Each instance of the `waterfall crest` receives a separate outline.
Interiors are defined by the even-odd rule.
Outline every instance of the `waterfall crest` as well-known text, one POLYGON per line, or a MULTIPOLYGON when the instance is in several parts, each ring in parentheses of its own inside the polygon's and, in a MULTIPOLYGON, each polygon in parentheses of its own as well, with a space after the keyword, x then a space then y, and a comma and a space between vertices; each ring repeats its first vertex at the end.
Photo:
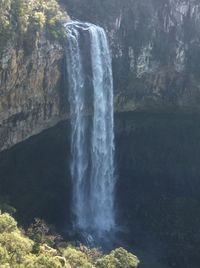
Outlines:
POLYGON ((113 108, 113 84, 111 58, 107 38, 105 32, 101 27, 89 23, 71 22, 66 25, 67 33, 66 60, 68 81, 69 85, 69 97, 71 116, 71 152, 72 156, 71 167, 71 172, 73 191, 73 211, 75 218, 75 224, 77 228, 85 232, 94 232, 99 234, 113 229, 115 225, 114 198, 115 181, 114 168, 114 131, 113 108), (87 115, 88 105, 91 107, 91 116, 87 115))

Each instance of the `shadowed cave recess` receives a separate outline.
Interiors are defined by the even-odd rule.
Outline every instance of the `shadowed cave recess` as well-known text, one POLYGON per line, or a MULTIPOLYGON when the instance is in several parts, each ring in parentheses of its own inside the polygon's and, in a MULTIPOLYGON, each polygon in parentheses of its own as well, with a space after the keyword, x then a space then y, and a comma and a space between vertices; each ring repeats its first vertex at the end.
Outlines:
MULTIPOLYGON (((159 267, 180 267, 180 263, 191 264, 193 268, 198 267, 199 259, 199 241, 198 232, 200 219, 199 215, 200 201, 198 188, 200 183, 198 179, 200 172, 199 162, 200 154, 200 144, 199 140, 200 130, 200 115, 142 113, 115 113, 116 157, 118 176, 118 180, 116 188, 117 212, 117 222, 120 229, 116 235, 115 245, 122 245, 135 252, 143 261, 146 268, 145 263, 158 263, 159 267)), ((71 200, 70 159, 70 123, 65 121, 37 136, 31 138, 7 151, 1 153, 0 170, 1 195, 8 196, 11 204, 15 204, 17 211, 17 217, 24 226, 28 225, 36 217, 44 218, 48 223, 54 224, 59 232, 69 237, 67 230, 71 229, 72 219, 70 215, 71 200)))

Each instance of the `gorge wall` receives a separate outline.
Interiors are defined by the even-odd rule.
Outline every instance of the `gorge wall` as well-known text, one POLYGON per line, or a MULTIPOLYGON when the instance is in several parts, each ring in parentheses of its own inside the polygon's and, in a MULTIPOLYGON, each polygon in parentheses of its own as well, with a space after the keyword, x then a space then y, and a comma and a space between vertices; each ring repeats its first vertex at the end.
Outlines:
POLYGON ((101 25, 106 28, 110 38, 110 42, 113 54, 113 66, 114 78, 115 100, 116 109, 126 111, 138 109, 179 110, 199 110, 199 98, 200 94, 199 79, 199 75, 200 49, 199 44, 200 32, 199 21, 200 5, 199 1, 191 0, 128 0, 123 1, 115 0, 105 1, 89 0, 83 1, 79 0, 73 1, 67 0, 63 0, 71 16, 79 19, 93 22, 101 25))
MULTIPOLYGON (((122 231, 120 234, 116 234, 115 239, 119 238, 118 244, 123 245, 133 251, 141 260, 141 267, 149 268, 160 267, 176 268, 185 267, 199 268, 200 260, 199 254, 200 246, 200 236, 199 232, 200 220, 200 198, 199 194, 200 180, 200 168, 199 164, 200 154, 200 116, 189 114, 174 114, 142 112, 131 112, 115 114, 116 155, 118 178, 116 188, 116 207, 117 223, 122 231), (151 259, 143 254, 147 252, 151 259)), ((35 217, 39 217, 56 226, 58 231, 65 234, 69 231, 72 223, 71 206, 72 189, 70 175, 70 128, 69 119, 27 140, 0 154, 0 196, 9 198, 10 205, 14 206, 17 211, 15 215, 19 222, 25 226, 31 223, 35 217)))
POLYGON ((66 107, 62 103, 64 92, 62 91, 61 80, 61 75, 63 52, 62 47, 57 43, 50 43, 46 38, 41 36, 32 51, 28 53, 26 51, 23 47, 19 47, 15 44, 9 44, 0 56, 0 93, 1 97, 0 102, 0 151, 8 148, 33 135, 37 134, 43 130, 58 123, 62 118, 64 113, 62 107, 66 107))
MULTIPOLYGON (((199 111, 200 89, 199 75, 200 49, 199 45, 200 33, 199 23, 200 5, 198 1, 192 0, 139 0, 135 1, 131 0, 120 1, 116 0, 105 1, 89 0, 82 1, 60 0, 61 4, 66 8, 72 19, 78 19, 95 23, 105 28, 109 37, 113 58, 113 64, 115 107, 115 111, 154 110, 171 112, 183 110, 189 112, 199 111)), ((62 75, 63 47, 57 42, 51 42, 41 36, 34 49, 27 56, 23 47, 17 47, 13 41, 0 55, 0 73, 1 79, 0 90, 1 94, 0 107, 0 151, 5 149, 57 123, 67 117, 66 106, 66 94, 62 87, 62 75)))
MULTIPOLYGON (((128 243, 136 250, 139 245, 145 250, 157 259, 156 264, 147 263, 145 267, 161 267, 165 263, 169 268, 174 267, 179 268, 184 266, 187 267, 197 268, 200 262, 199 253, 200 238, 199 234, 200 214, 200 197, 199 199, 200 175, 199 161, 200 153, 200 144, 199 140, 200 130, 200 116, 186 113, 176 114, 141 112, 130 112, 126 113, 120 113, 115 116, 117 159, 119 179, 117 186, 117 197, 119 213, 119 220, 128 232, 127 239, 128 243)), ((136 252, 142 261, 146 262, 145 256, 140 256, 140 252, 136 252)))

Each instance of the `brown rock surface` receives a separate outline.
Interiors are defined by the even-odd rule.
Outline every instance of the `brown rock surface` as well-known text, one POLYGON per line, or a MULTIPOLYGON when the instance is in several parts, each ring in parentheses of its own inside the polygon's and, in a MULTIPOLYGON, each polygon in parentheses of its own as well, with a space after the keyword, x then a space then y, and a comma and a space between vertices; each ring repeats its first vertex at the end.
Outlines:
POLYGON ((10 44, 3 52, 0 56, 0 142, 0 152, 25 139, 40 132, 45 129, 54 125, 64 117, 61 106, 62 106, 63 94, 61 84, 61 72, 63 56, 63 48, 57 43, 51 43, 43 37, 38 39, 35 47, 31 53, 27 55, 26 51, 22 48, 16 48, 15 44, 10 44))

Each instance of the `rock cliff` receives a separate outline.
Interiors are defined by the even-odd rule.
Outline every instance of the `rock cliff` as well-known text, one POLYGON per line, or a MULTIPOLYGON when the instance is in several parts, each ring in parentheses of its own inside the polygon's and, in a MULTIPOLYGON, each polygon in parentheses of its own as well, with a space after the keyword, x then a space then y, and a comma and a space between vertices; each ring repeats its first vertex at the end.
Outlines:
POLYGON ((32 1, 22 0, 17 1, 13 0, 5 0, 0 5, 0 14, 1 18, 0 25, 0 124, 0 151, 8 148, 31 136, 36 134, 49 127, 54 125, 61 120, 63 115, 62 106, 63 97, 65 94, 62 88, 62 78, 63 48, 61 44, 66 38, 64 28, 61 26, 70 19, 67 14, 59 5, 56 0, 43 1, 37 0, 32 1))
MULTIPOLYGON (((95 23, 104 27, 109 37, 113 58, 113 67, 115 98, 115 111, 153 110, 169 112, 176 111, 199 112, 200 90, 200 5, 199 1, 193 0, 111 0, 107 1, 87 0, 60 0, 61 4, 66 8, 72 19, 78 19, 95 23)), ((64 53, 63 48, 58 42, 51 42, 41 36, 32 51, 27 54, 23 47, 19 47, 13 42, 7 45, 7 47, 0 55, 0 151, 8 148, 17 143, 54 125, 66 117, 65 103, 66 103, 67 90, 63 88, 62 78, 64 53)))
POLYGON ((0 93, 1 97, 0 102, 0 151, 6 149, 19 142, 31 136, 40 132, 45 129, 54 125, 63 118, 62 105, 63 93, 61 85, 61 73, 63 54, 63 48, 57 43, 51 43, 41 36, 32 52, 26 55, 26 51, 22 47, 18 47, 13 44, 9 44, 0 57, 0 93))
POLYGON ((67 7, 69 13, 72 17, 79 19, 93 22, 102 26, 107 29, 113 54, 113 68, 115 91, 115 105, 117 110, 127 111, 139 109, 146 110, 151 109, 164 110, 168 112, 175 110, 199 110, 200 86, 200 48, 199 44, 200 38, 200 5, 199 1, 193 0, 126 0, 122 1, 118 0, 101 1, 93 0, 78 0, 74 1, 68 0, 63 0, 67 7))

